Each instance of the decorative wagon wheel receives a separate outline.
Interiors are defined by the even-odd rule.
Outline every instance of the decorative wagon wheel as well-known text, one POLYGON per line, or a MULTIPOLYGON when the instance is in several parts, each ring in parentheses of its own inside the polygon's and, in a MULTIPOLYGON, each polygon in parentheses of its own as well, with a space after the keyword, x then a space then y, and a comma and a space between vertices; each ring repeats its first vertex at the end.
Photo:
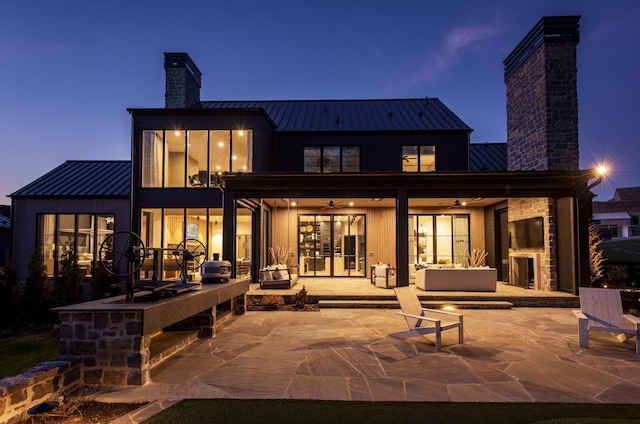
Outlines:
POLYGON ((179 244, 174 252, 175 259, 179 267, 187 271, 194 271, 200 268, 200 267, 206 259, 206 248, 203 243, 196 239, 186 239, 179 244))
POLYGON ((140 237, 134 233, 129 231, 120 231, 109 234, 101 244, 99 251, 99 259, 102 266, 108 274, 121 278, 133 275, 141 268, 145 260, 146 252, 144 244, 140 237))

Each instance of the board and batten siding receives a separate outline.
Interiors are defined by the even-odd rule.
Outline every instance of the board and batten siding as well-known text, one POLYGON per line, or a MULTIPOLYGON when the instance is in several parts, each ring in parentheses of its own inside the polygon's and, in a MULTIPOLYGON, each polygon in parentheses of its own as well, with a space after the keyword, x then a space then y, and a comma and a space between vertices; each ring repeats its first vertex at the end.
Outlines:
POLYGON ((130 203, 128 198, 97 198, 93 197, 73 198, 19 198, 13 199, 12 244, 13 248, 12 255, 14 264, 20 280, 24 280, 28 274, 28 266, 30 258, 36 247, 37 215, 42 214, 112 214, 115 218, 115 231, 129 231, 131 227, 130 203))
MULTIPOLYGON (((294 255, 289 262, 294 264, 298 262, 298 215, 312 214, 353 215, 366 214, 366 257, 367 265, 366 270, 368 275, 370 264, 383 263, 396 267, 396 213, 395 208, 333 208, 329 211, 323 210, 300 208, 283 208, 274 208, 272 212, 272 246, 280 246, 286 249, 290 248, 294 255)), ((461 208, 452 213, 451 209, 441 208, 409 208, 409 214, 469 214, 470 220, 470 233, 471 249, 485 249, 485 216, 482 208, 461 208)))

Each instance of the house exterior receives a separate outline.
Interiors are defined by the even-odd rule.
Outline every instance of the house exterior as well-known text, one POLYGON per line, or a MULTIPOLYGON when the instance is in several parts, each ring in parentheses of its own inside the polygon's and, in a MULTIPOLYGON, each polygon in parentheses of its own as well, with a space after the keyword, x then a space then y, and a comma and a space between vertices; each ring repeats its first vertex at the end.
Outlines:
POLYGON ((28 265, 32 255, 36 250, 43 256, 48 276, 55 277, 59 262, 72 250, 77 254, 79 271, 86 277, 92 276, 98 264, 98 250, 103 240, 114 231, 125 231, 130 229, 130 178, 131 170, 130 161, 67 161, 56 168, 10 195, 12 202, 12 244, 13 260, 19 279, 24 280, 28 274, 28 265))
POLYGON ((640 235, 640 226, 638 226, 638 222, 640 215, 640 187, 616 188, 613 198, 608 201, 593 201, 593 219, 602 237, 606 239, 635 237, 640 235))
MULTIPOLYGON (((474 249, 487 252, 486 264, 498 269, 498 279, 527 288, 576 292, 582 282, 589 282, 588 225, 591 214, 591 195, 587 186, 594 172, 578 169, 576 62, 579 17, 543 17, 504 62, 507 89, 508 143, 470 144, 471 129, 438 98, 262 101, 201 101, 200 92, 202 73, 187 53, 165 53, 165 108, 129 108, 132 119, 132 141, 130 169, 130 230, 139 235, 145 245, 161 253, 166 264, 171 251, 181 243, 195 239, 204 245, 210 258, 215 252, 232 263, 232 273, 258 279, 260 268, 271 263, 275 252, 303 277, 369 277, 373 264, 384 263, 396 267, 398 285, 408 285, 410 264, 465 264, 474 249)), ((56 208, 31 205, 25 219, 35 223, 39 210, 56 208)), ((31 199, 24 188, 12 195, 14 206, 31 199)), ((27 239, 43 239, 42 228, 27 234, 27 239)), ((162 279, 174 277, 168 266, 160 270, 162 279)), ((114 230, 124 222, 125 213, 117 213, 114 230)), ((109 203, 90 209, 96 213, 107 212, 109 203)), ((116 201, 128 202, 123 191, 116 201)), ((42 193, 31 200, 45 202, 42 193)), ((141 278, 150 278, 150 272, 143 270, 141 278)), ((71 191, 58 194, 73 197, 71 191)))

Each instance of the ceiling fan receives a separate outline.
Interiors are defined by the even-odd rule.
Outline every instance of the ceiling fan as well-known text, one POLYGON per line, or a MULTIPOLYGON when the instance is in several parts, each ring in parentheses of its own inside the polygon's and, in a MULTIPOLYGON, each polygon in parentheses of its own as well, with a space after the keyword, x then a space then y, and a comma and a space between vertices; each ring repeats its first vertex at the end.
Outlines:
POLYGON ((320 209, 323 209, 321 210, 328 209, 332 209, 336 207, 341 206, 341 204, 339 203, 334 202, 334 201, 332 198, 327 204, 327 205, 320 209))
POLYGON ((453 204, 446 209, 456 209, 464 207, 476 206, 478 204, 469 203, 463 200, 464 201, 461 201, 458 199, 457 198, 453 204))

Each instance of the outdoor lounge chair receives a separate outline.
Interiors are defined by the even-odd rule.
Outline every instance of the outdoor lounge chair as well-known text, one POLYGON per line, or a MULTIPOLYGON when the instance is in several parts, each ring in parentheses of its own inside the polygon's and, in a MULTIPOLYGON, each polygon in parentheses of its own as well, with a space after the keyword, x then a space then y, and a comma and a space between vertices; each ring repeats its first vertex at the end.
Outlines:
POLYGON ((409 287, 402 287, 393 289, 400 304, 402 312, 396 314, 404 317, 410 330, 389 334, 393 337, 404 339, 433 333, 436 337, 436 351, 441 351, 441 332, 449 329, 458 328, 458 333, 459 343, 463 343, 463 318, 462 314, 455 313, 432 309, 423 308, 417 295, 411 292, 409 287), (441 318, 448 319, 446 322, 442 322, 441 318))
POLYGON ((589 331, 600 331, 613 333, 618 335, 618 339, 624 342, 628 339, 634 336, 636 337, 636 354, 640 354, 640 318, 623 313, 620 291, 612 289, 592 288, 580 287, 580 311, 574 310, 574 314, 578 317, 579 335, 579 343, 581 347, 589 348, 589 331))

